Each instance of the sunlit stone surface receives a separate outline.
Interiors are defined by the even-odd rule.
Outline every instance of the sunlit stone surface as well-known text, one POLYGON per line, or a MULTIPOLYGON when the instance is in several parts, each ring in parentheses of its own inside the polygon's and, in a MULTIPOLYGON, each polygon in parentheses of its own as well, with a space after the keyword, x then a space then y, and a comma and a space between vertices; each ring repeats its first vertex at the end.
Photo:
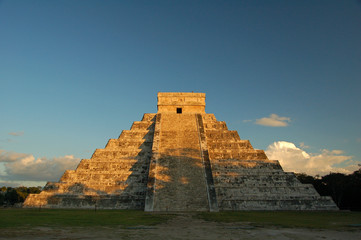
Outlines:
POLYGON ((284 172, 277 160, 269 160, 263 150, 255 150, 248 140, 241 140, 237 132, 228 130, 225 122, 217 121, 214 115, 205 113, 205 93, 158 93, 158 114, 144 114, 142 121, 134 122, 130 130, 124 130, 118 139, 110 139, 104 149, 96 149, 91 159, 83 159, 75 170, 66 170, 59 182, 53 183, 49 182, 39 195, 31 194, 24 203, 24 207, 65 208, 141 209, 148 211, 211 211, 234 210, 338 210, 330 197, 320 197, 312 185, 302 184, 298 181, 293 173, 284 172))

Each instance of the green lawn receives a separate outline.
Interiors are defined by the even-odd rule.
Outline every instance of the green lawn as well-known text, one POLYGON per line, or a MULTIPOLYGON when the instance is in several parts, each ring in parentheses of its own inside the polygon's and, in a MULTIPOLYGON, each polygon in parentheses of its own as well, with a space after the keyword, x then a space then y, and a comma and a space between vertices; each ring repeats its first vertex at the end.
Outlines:
POLYGON ((120 226, 127 227, 143 225, 155 225, 166 221, 173 216, 171 215, 157 214, 146 213, 142 211, 130 210, 101 210, 93 211, 95 210, 61 209, 0 209, 0 228, 47 226, 55 226, 60 227, 64 226, 81 227, 104 226, 120 226))
POLYGON ((224 222, 244 222, 256 226, 275 226, 295 228, 306 228, 329 229, 361 229, 361 212, 337 211, 326 212, 320 211, 241 211, 239 212, 220 212, 216 213, 204 212, 197 214, 196 217, 209 221, 224 222))

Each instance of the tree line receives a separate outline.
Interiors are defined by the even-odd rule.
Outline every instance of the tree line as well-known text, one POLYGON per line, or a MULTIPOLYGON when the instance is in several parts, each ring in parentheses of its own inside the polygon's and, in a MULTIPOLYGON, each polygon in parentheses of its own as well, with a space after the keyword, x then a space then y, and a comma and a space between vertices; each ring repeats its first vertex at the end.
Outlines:
POLYGON ((10 187, 6 187, 4 186, 0 188, 0 206, 12 206, 15 204, 24 202, 27 196, 32 193, 37 194, 41 192, 42 187, 25 187, 23 186, 14 188, 10 187))
POLYGON ((334 201, 340 210, 344 210, 361 211, 361 168, 351 174, 331 173, 322 177, 318 176, 313 177, 303 173, 299 174, 295 174, 301 183, 305 183, 312 184, 321 196, 331 196, 334 201))

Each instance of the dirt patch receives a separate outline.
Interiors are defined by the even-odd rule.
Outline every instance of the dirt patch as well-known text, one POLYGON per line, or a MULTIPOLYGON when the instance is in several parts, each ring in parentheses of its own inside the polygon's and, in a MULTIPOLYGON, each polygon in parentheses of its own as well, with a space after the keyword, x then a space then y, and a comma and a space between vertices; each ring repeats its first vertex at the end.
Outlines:
POLYGON ((98 227, 94 228, 68 227, 64 228, 50 227, 23 228, 19 229, 11 228, 2 229, 0 233, 0 239, 37 239, 41 240, 50 239, 140 239, 148 240, 159 239, 188 239, 211 240, 227 239, 231 240, 240 239, 252 239, 256 240, 273 239, 278 240, 293 239, 291 240, 311 239, 322 240, 327 239, 336 240, 341 239, 355 240, 361 239, 361 231, 359 228, 341 231, 331 230, 316 230, 312 229, 264 227, 251 225, 250 223, 228 223, 210 222, 199 219, 193 218, 192 214, 180 214, 165 223, 154 226, 116 227, 98 227))

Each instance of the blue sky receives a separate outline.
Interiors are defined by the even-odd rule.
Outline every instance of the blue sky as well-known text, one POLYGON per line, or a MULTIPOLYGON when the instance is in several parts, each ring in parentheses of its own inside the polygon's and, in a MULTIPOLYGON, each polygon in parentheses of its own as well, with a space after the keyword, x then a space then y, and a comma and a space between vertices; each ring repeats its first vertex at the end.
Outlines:
POLYGON ((229 129, 237 131, 242 139, 249 139, 255 148, 264 149, 270 158, 280 160, 285 170, 321 174, 331 171, 352 172, 361 161, 361 80, 361 1, 342 0, 232 1, 17 1, 2 0, 0 7, 0 184, 43 184, 47 179, 57 181, 64 169, 76 166, 80 159, 89 158, 95 149, 104 147, 109 138, 117 138, 122 130, 129 129, 133 121, 139 121, 144 113, 156 113, 157 92, 193 91, 206 93, 206 112, 215 114, 218 120, 226 121, 229 129), (317 172, 324 164, 328 167, 317 172))

